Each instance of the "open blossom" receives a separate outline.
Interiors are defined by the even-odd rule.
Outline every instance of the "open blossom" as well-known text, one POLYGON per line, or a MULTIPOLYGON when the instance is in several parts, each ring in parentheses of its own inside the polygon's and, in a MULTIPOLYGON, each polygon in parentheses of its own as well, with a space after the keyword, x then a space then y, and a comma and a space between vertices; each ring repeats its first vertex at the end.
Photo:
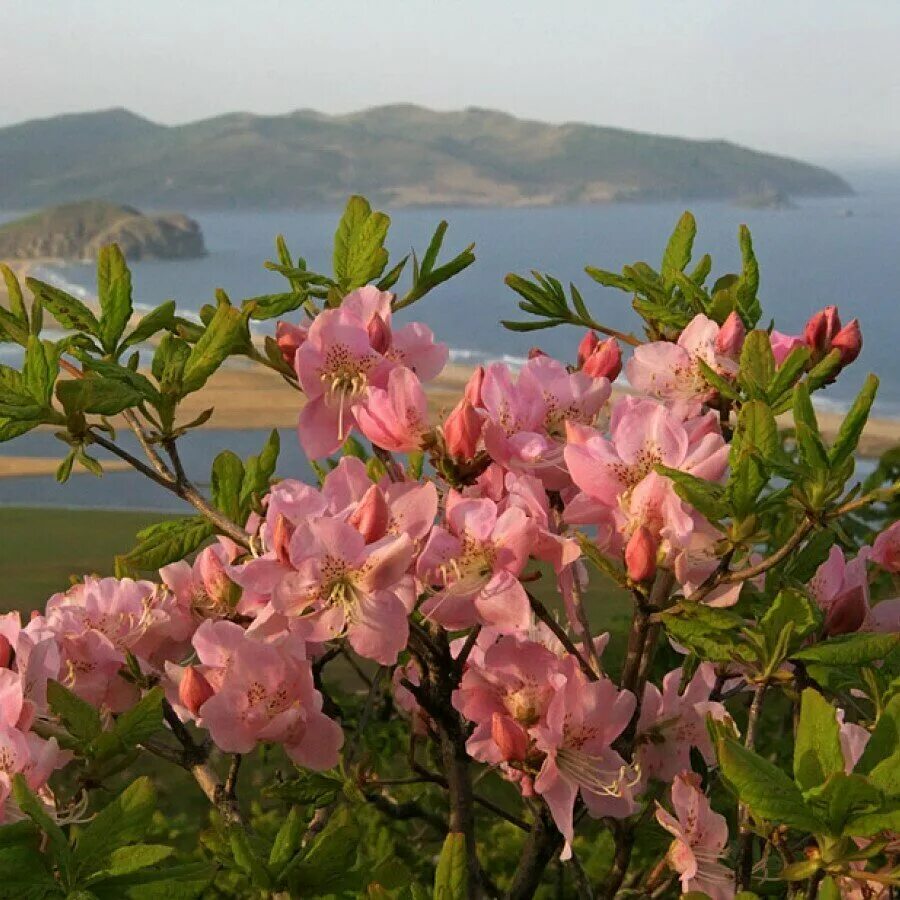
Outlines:
POLYGON ((876 537, 870 559, 887 572, 900 573, 900 521, 894 523, 876 537))
POLYGON ((716 393, 704 376, 697 361, 701 360, 723 377, 732 378, 737 374, 737 364, 733 358, 719 351, 717 344, 720 328, 715 322, 700 313, 683 330, 676 343, 662 341, 643 344, 636 348, 632 357, 625 366, 625 372, 630 384, 636 389, 661 399, 681 401, 709 401, 716 393))
POLYGON ((291 570, 281 578, 272 593, 273 608, 286 615, 302 617, 302 630, 307 641, 320 642, 346 635, 352 647, 361 655, 387 665, 393 664, 408 640, 408 608, 396 590, 413 560, 414 544, 407 534, 389 535, 368 545, 358 530, 338 518, 325 517, 299 525, 290 540, 287 553, 291 570))
POLYGON ((611 393, 611 386, 607 378, 594 378, 583 372, 569 373, 560 362, 545 356, 529 359, 514 382, 508 366, 495 363, 487 369, 481 389, 481 398, 487 417, 484 433, 485 448, 492 458, 505 468, 534 475, 549 489, 561 489, 570 483, 563 454, 567 422, 593 425, 611 393))
POLYGON ((370 388, 365 402, 355 406, 355 414, 360 430, 375 445, 393 452, 408 452, 420 448, 423 435, 427 428, 427 402, 424 391, 418 378, 412 371, 404 367, 399 367, 390 372, 386 389, 375 387, 370 388))
POLYGON ((418 560, 417 573, 422 582, 436 590, 422 605, 422 614, 449 629, 465 628, 477 624, 490 626, 509 633, 526 628, 530 621, 530 608, 527 596, 517 577, 527 562, 534 531, 532 523, 521 508, 508 508, 500 514, 496 503, 489 499, 467 499, 451 493, 447 500, 446 527, 434 528, 418 560))
POLYGON ((193 563, 182 560, 169 564, 159 571, 163 582, 173 593, 179 605, 186 614, 202 618, 228 615, 237 608, 241 592, 229 576, 228 568, 240 553, 238 546, 227 538, 220 537, 216 543, 199 551, 193 563))
POLYGON ((211 694, 194 711, 200 726, 206 728, 215 744, 225 752, 248 753, 261 741, 280 742, 295 763, 315 769, 327 769, 336 764, 343 737, 340 727, 322 713, 322 696, 314 687, 310 662, 304 657, 303 641, 287 640, 268 642, 256 639, 235 623, 222 620, 203 622, 192 639, 201 664, 196 669, 211 694))
POLYGON ((435 343, 429 329, 423 325, 411 324, 394 333, 391 326, 391 294, 366 286, 346 296, 338 308, 325 310, 316 317, 296 352, 295 365, 300 385, 307 398, 298 427, 300 442, 309 456, 315 458, 334 452, 358 423, 354 409, 365 408, 372 388, 387 389, 390 372, 399 365, 413 372, 418 379, 428 380, 438 374, 448 358, 446 346, 435 343))
POLYGON ((657 803, 656 817, 659 824, 675 837, 668 852, 669 865, 679 874, 683 892, 698 891, 706 894, 713 900, 730 900, 736 895, 732 872, 720 862, 728 840, 728 828, 725 818, 711 809, 709 801, 701 790, 699 776, 687 771, 676 776, 671 789, 672 804, 675 811, 675 817, 657 803))
POLYGON ((848 561, 839 546, 833 546, 828 558, 819 568, 809 584, 809 588, 813 598, 825 614, 824 633, 829 636, 852 633, 860 630, 883 632, 900 631, 900 599, 882 601, 875 606, 871 605, 866 564, 871 552, 871 548, 863 548, 855 558, 848 561))
POLYGON ((628 724, 635 709, 635 696, 626 690, 619 691, 608 678, 588 682, 573 658, 569 656, 562 662, 565 672, 553 676, 554 694, 543 720, 532 729, 536 748, 545 755, 539 772, 534 780, 533 788, 547 803, 556 825, 567 842, 562 857, 569 857, 574 836, 573 812, 575 801, 580 794, 590 814, 595 817, 607 816, 619 818, 632 814, 636 807, 631 790, 637 779, 611 745, 628 724))
POLYGON ((716 680, 712 664, 702 663, 683 691, 679 693, 682 676, 682 668, 671 671, 663 678, 662 691, 649 681, 645 687, 636 734, 636 758, 642 777, 668 782, 680 772, 690 768, 690 753, 692 748, 698 750, 709 766, 715 762, 715 753, 708 733, 706 721, 710 715, 719 720, 727 718, 727 712, 721 703, 708 700, 716 680))

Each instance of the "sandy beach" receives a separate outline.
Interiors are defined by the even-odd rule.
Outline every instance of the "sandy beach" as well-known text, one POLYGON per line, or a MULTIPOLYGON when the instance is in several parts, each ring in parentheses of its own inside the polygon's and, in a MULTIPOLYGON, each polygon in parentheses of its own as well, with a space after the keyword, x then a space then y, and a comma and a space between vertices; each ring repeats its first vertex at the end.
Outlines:
MULTIPOLYGON (((214 414, 203 427, 215 429, 255 429, 290 428, 296 425, 299 408, 303 402, 301 394, 273 372, 254 365, 235 362, 227 365, 214 375, 202 391, 189 397, 181 406, 180 421, 188 422, 206 409, 214 408, 214 414)), ((434 413, 451 408, 459 397, 471 371, 470 367, 450 363, 436 381, 429 385, 429 401, 434 413)), ((900 442, 900 420, 873 418, 868 423, 858 451, 862 457, 876 457, 900 442)), ((47 474, 54 473, 59 460, 28 457, 0 456, 0 477, 47 474)), ((839 414, 818 411, 818 417, 823 432, 828 439, 835 435, 842 419, 839 414)), ((37 266, 46 261, 12 260, 7 263, 18 275, 21 282, 37 266)), ((0 280, 0 305, 9 306, 4 286, 0 280)))

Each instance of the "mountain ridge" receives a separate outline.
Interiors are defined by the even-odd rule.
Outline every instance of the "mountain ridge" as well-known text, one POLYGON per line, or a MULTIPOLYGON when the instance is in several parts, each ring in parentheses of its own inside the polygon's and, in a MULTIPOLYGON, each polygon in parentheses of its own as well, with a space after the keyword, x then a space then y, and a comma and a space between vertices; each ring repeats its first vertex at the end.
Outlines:
POLYGON ((441 205, 510 206, 657 200, 731 199, 766 192, 798 196, 850 194, 853 190, 841 177, 825 169, 783 156, 752 150, 725 140, 696 140, 573 122, 550 124, 480 107, 441 112, 402 102, 333 116, 306 108, 275 116, 236 112, 174 125, 156 123, 122 107, 39 119, 0 128, 0 208, 27 208, 91 197, 155 208, 176 205, 181 208, 289 208, 334 205, 354 191, 391 206, 441 205))

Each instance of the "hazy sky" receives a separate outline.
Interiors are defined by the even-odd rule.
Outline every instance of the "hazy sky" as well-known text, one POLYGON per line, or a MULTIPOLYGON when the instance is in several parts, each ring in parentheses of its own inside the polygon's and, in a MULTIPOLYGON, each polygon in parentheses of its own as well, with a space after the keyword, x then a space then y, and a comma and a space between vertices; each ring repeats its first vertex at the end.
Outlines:
POLYGON ((70 111, 123 105, 158 122, 177 123, 236 109, 278 114, 304 106, 337 113, 388 102, 411 101, 442 109, 479 105, 552 121, 576 120, 695 137, 723 138, 824 162, 900 161, 900 2, 893 0, 447 0, 37 0, 0 0, 0 125, 70 111))

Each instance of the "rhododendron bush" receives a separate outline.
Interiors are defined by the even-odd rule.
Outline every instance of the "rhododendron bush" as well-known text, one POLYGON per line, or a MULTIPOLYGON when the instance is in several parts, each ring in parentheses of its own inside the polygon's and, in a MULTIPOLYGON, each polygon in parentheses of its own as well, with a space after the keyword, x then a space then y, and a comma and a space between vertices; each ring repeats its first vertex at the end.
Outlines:
POLYGON ((855 452, 878 386, 870 375, 832 441, 822 436, 811 397, 839 378, 861 352, 861 329, 830 307, 812 315, 802 335, 782 334, 764 316, 750 234, 740 229, 741 272, 710 280, 710 256, 691 261, 696 226, 688 213, 678 223, 658 270, 639 262, 617 273, 587 267, 593 281, 628 295, 641 328, 632 334, 605 327, 580 290, 543 273, 506 278, 528 318, 503 324, 519 332, 571 325, 571 354, 559 361, 536 348, 519 370, 499 363, 477 369, 449 403, 427 391, 447 363, 447 348, 409 309, 475 260, 471 248, 446 261, 443 222, 424 252, 392 264, 384 247, 390 219, 354 196, 336 230, 332 275, 318 274, 276 242, 285 291, 233 304, 223 291, 198 319, 180 316, 172 301, 135 318, 130 274, 116 246, 99 255, 97 309, 41 281, 28 280, 30 300, 7 269, 11 308, 0 312, 3 337, 22 346, 22 369, 0 366, 0 433, 5 441, 49 425, 67 448, 59 481, 78 464, 99 475, 111 454, 184 501, 192 513, 144 529, 111 578, 82 572, 29 618, 11 611, 0 622, 0 897, 483 897, 889 897, 900 882, 900 645, 898 460, 890 453, 864 481, 854 478, 855 452), (272 371, 272 390, 297 391, 297 438, 316 475, 308 484, 279 469, 277 432, 248 460, 223 451, 199 477, 182 466, 178 441, 214 413, 189 421, 182 402, 232 357, 272 371), (45 313, 64 330, 57 341, 42 332, 45 313), (271 337, 253 322, 278 320, 271 337))

